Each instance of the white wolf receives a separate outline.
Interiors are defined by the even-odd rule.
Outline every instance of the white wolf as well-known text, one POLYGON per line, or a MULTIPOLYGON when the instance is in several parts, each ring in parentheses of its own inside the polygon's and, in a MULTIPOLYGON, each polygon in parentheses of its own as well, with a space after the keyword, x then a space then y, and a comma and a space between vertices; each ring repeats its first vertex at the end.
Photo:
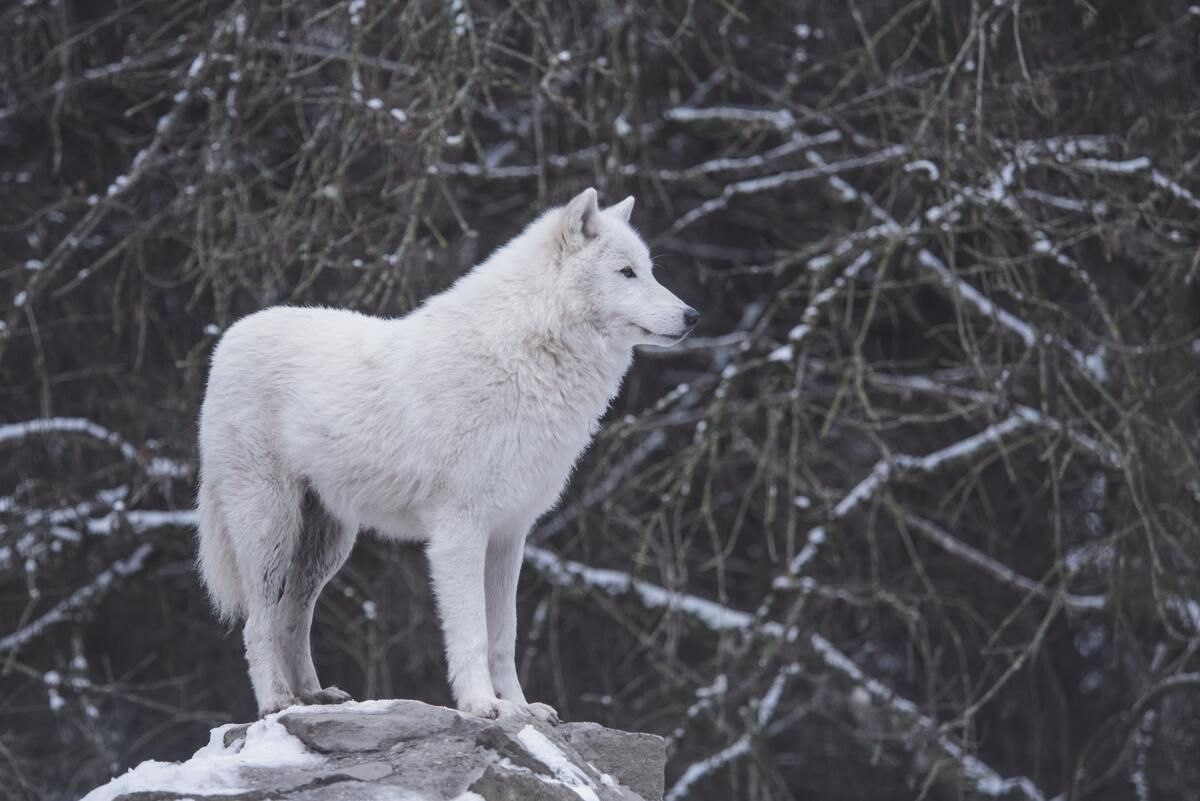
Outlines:
POLYGON ((317 594, 348 557, 359 529, 371 529, 385 538, 426 541, 454 698, 461 711, 489 717, 521 713, 556 721, 552 707, 526 701, 515 670, 516 588, 527 530, 555 501, 627 371, 635 344, 669 345, 688 335, 699 314, 655 281, 647 247, 628 224, 633 197, 601 211, 590 188, 561 208, 550 210, 454 285, 402 319, 383 319, 331 308, 271 308, 246 317, 228 330, 215 350, 200 419, 199 562, 212 601, 225 620, 243 620, 248 669, 262 715, 297 703, 338 703, 350 697, 335 687, 321 688, 311 659, 309 635, 317 594))

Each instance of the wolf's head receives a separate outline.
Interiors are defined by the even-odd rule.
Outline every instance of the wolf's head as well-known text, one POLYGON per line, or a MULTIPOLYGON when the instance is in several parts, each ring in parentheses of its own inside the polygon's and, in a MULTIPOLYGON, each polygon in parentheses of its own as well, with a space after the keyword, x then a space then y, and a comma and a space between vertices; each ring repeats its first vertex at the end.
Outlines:
POLYGON ((602 210, 598 206, 596 189, 588 188, 552 214, 557 214, 560 281, 568 285, 575 299, 609 338, 630 346, 641 344, 669 345, 682 339, 695 327, 700 314, 656 281, 647 246, 628 223, 634 204, 633 196, 602 210))

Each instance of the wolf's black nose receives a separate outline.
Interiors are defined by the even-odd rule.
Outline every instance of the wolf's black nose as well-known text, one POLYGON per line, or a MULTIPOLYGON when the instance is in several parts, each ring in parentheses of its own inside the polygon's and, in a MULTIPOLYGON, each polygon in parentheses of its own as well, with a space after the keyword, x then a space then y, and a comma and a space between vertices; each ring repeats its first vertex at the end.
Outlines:
POLYGON ((699 319, 699 313, 695 310, 691 308, 688 308, 683 311, 683 319, 685 324, 688 328, 695 326, 699 319))

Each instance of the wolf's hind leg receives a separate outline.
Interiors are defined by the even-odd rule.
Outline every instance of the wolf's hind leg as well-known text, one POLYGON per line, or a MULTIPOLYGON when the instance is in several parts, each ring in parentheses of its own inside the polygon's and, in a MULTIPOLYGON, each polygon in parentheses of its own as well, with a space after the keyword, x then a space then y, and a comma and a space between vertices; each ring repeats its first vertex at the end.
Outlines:
POLYGON ((268 714, 298 702, 283 656, 284 634, 281 628, 281 608, 285 608, 288 573, 300 531, 300 495, 298 485, 285 479, 255 478, 226 483, 222 498, 226 510, 239 577, 245 594, 246 621, 243 633, 250 676, 260 714, 268 714))
POLYGON ((311 652, 311 633, 314 610, 321 590, 348 558, 356 538, 355 529, 332 517, 322 505, 315 492, 310 489, 304 493, 302 505, 302 531, 288 575, 287 587, 280 609, 280 621, 285 643, 285 666, 293 688, 304 704, 334 704, 352 700, 350 695, 334 686, 322 688, 317 675, 311 652))

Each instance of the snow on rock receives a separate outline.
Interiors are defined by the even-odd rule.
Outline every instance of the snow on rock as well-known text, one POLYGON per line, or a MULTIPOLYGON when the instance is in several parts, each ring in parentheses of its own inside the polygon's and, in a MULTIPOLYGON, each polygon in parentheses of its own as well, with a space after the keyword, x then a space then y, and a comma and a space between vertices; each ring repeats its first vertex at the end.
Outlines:
POLYGON ((534 798, 549 801, 661 801, 663 794, 664 742, 659 737, 607 729, 592 723, 567 723, 553 728, 522 715, 493 721, 409 700, 381 700, 326 706, 292 707, 250 724, 228 724, 212 729, 208 743, 183 762, 146 761, 85 796, 84 801, 165 801, 193 795, 243 801, 254 799, 419 799, 423 801, 479 801, 496 798, 534 798))
POLYGON ((316 767, 324 761, 322 757, 308 752, 302 743, 281 725, 276 714, 250 725, 243 736, 226 744, 226 734, 239 724, 227 724, 211 730, 209 742, 185 762, 178 763, 149 760, 86 795, 82 801, 110 801, 135 792, 166 790, 178 793, 217 794, 227 795, 253 791, 246 768, 276 769, 316 767))
POLYGON ((586 801, 597 801, 598 797, 595 791, 599 777, 594 778, 574 764, 559 747, 532 725, 525 725, 517 735, 517 739, 536 760, 546 766, 553 774, 553 779, 547 779, 545 783, 557 782, 570 788, 573 792, 586 801))

